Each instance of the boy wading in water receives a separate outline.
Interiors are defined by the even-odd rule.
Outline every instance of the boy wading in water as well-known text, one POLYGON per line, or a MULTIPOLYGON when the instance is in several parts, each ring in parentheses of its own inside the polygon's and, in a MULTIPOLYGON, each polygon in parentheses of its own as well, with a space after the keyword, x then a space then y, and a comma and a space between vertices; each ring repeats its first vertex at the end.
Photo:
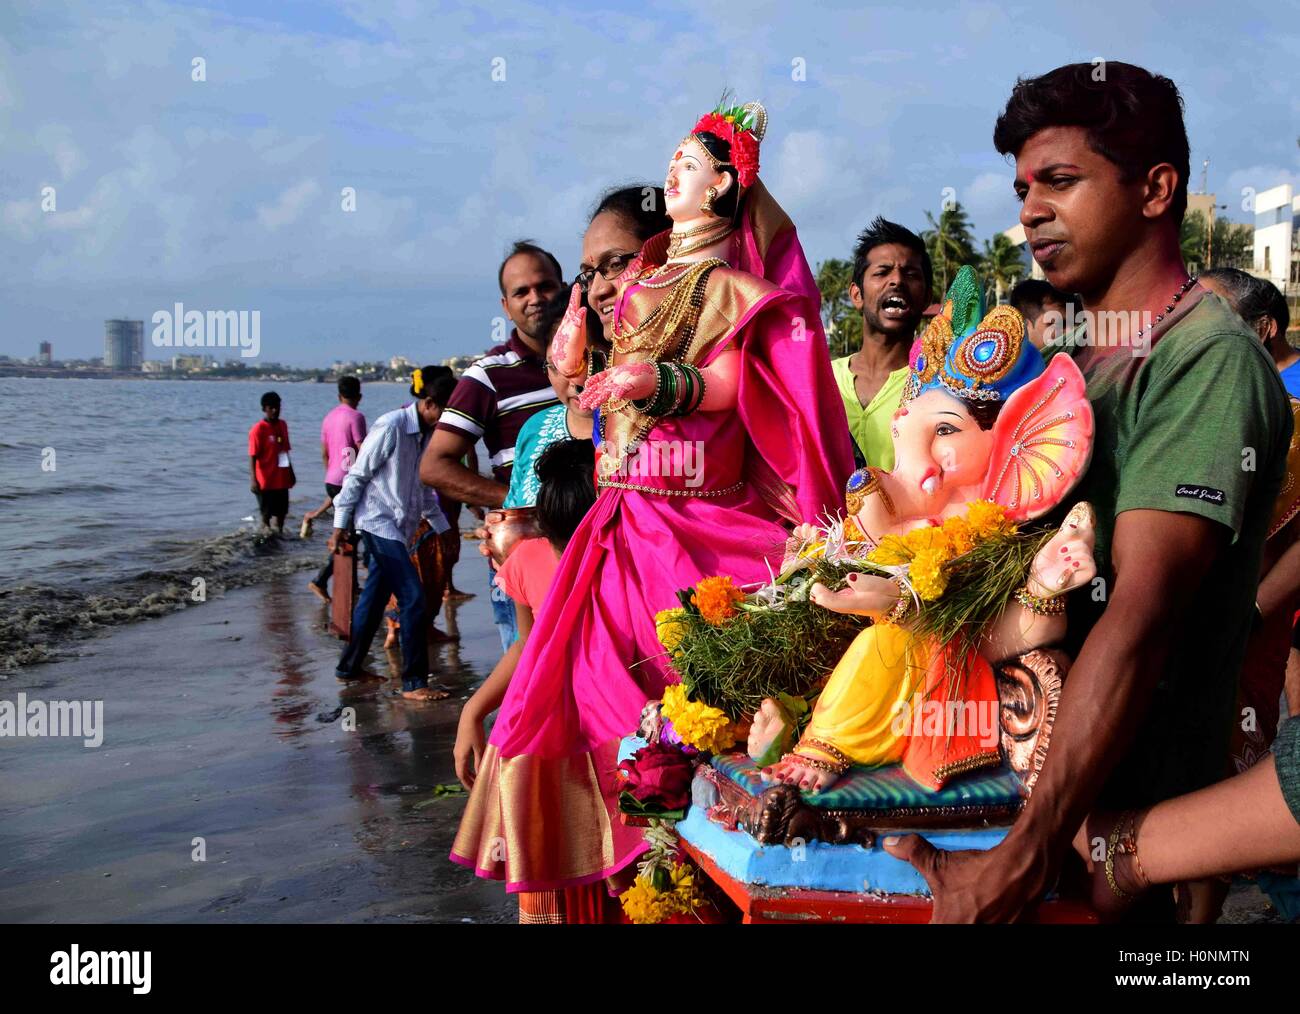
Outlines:
POLYGON ((263 527, 268 532, 282 534, 289 503, 289 491, 297 482, 289 456, 290 446, 287 425, 280 417, 281 400, 278 394, 272 391, 262 395, 261 402, 264 417, 251 428, 249 435, 250 475, 250 488, 257 499, 263 527))

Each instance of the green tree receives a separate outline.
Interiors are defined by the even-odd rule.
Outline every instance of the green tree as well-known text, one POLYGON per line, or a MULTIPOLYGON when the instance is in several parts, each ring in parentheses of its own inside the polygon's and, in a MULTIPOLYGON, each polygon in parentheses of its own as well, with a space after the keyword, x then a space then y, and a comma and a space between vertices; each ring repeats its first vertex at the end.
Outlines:
POLYGON ((1209 245, 1206 216, 1199 210, 1185 215, 1180 232, 1180 247, 1185 262, 1200 271, 1215 267, 1234 267, 1249 269, 1251 265, 1249 253, 1253 244, 1253 227, 1247 224, 1235 223, 1220 217, 1215 218, 1213 228, 1213 242, 1209 245))
POLYGON ((921 233, 932 261, 936 288, 931 298, 941 299, 958 269, 965 264, 974 264, 978 261, 969 217, 958 201, 942 208, 937 221, 931 213, 926 212, 926 217, 931 227, 921 233))
POLYGON ((820 263, 816 270, 816 280, 821 296, 821 315, 832 358, 839 358, 857 351, 861 341, 861 316, 849 298, 849 286, 852 281, 852 262, 832 257, 820 263))
POLYGON ((1024 275, 1025 267, 1018 247, 1002 233, 998 233, 990 240, 985 240, 983 253, 980 259, 979 269, 984 278, 986 287, 986 301, 990 306, 1003 302, 1004 294, 1024 275))

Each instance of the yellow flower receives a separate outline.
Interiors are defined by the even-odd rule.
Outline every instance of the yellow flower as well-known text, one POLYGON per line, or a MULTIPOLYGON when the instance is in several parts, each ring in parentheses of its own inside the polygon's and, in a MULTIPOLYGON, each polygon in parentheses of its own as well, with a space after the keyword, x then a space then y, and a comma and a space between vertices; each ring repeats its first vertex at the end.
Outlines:
POLYGON ((675 652, 687 635, 687 629, 684 621, 686 614, 686 610, 680 607, 660 611, 655 617, 656 631, 657 637, 664 648, 671 653, 675 652))
POLYGON ((896 535, 887 535, 881 541, 878 546, 868 554, 868 558, 871 562, 884 566, 890 566, 908 563, 911 558, 912 552, 901 537, 896 535))
POLYGON ((940 597, 946 589, 948 577, 944 568, 947 558, 941 550, 927 548, 917 552, 908 569, 908 576, 918 596, 924 601, 932 601, 940 597))
POLYGON ((1014 534, 1016 526, 1005 518, 1005 508, 1001 505, 985 499, 969 503, 966 518, 972 536, 977 540, 996 535, 1014 534))
POLYGON ((626 915, 636 924, 651 924, 658 923, 674 915, 692 912, 699 903, 699 895, 694 883, 693 871, 685 864, 675 862, 669 873, 671 887, 663 891, 655 889, 650 875, 638 875, 631 887, 618 897, 626 915))
POLYGON ((914 556, 923 551, 941 554, 946 559, 953 555, 953 547, 947 532, 940 526, 926 526, 913 529, 904 535, 904 541, 914 556))
POLYGON ((673 684, 665 688, 661 703, 661 714, 673 724, 673 728, 684 744, 709 753, 718 753, 731 748, 736 742, 735 726, 724 712, 701 702, 694 702, 687 700, 685 688, 680 684, 673 684))
POLYGON ((697 585, 691 597, 691 603, 696 606, 703 618, 712 625, 718 625, 736 615, 735 603, 743 601, 744 593, 733 585, 730 576, 716 576, 702 579, 697 585))
POLYGON ((966 518, 959 516, 952 516, 944 520, 943 529, 953 550, 954 555, 959 556, 968 552, 974 547, 975 539, 966 518))
POLYGON ((659 892, 645 878, 637 877, 632 886, 620 896, 620 902, 626 915, 635 924, 652 924, 660 922, 669 914, 659 892))

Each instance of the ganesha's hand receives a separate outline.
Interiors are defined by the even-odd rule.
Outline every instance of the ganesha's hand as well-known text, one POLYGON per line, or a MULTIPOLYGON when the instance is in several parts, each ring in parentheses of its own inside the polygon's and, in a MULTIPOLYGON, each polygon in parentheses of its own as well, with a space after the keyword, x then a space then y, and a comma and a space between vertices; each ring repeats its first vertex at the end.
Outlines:
POLYGON ((785 546, 781 568, 783 574, 807 565, 820 554, 814 550, 821 533, 815 525, 808 523, 803 523, 794 528, 787 540, 785 546))
POLYGON ((832 591, 820 582, 815 583, 810 591, 810 598, 815 604, 832 611, 848 614, 865 615, 878 619, 893 608, 898 602, 901 592, 896 580, 860 573, 849 573, 847 587, 838 591, 832 591))
POLYGON ((597 374, 589 380, 580 397, 580 406, 585 409, 595 409, 612 400, 634 400, 647 397, 655 391, 656 369, 653 363, 642 362, 617 366, 597 374))
POLYGON ((572 379, 581 373, 585 362, 584 354, 587 346, 586 311, 585 298, 580 284, 574 283, 567 309, 550 343, 549 356, 551 362, 563 375, 572 379))
POLYGON ((1073 508, 1056 534, 1036 555, 1032 563, 1027 584, 1031 593, 1041 597, 1060 595, 1090 582, 1097 573, 1093 554, 1095 545, 1095 517, 1088 503, 1080 503, 1073 508))

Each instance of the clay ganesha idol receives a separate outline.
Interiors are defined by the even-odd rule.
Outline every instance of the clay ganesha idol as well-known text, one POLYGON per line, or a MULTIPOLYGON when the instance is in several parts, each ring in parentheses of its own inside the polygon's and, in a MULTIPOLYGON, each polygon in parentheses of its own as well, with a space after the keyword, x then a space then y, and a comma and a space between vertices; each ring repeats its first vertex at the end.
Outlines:
MULTIPOLYGON (((1077 504, 1056 533, 1023 531, 1020 525, 1058 507, 1087 467, 1092 447, 1092 415, 1081 374, 1071 358, 1059 353, 1047 367, 1027 337, 1023 317, 1008 305, 984 313, 982 287, 970 267, 962 267, 945 297, 944 308, 910 352, 911 375, 892 425, 895 470, 861 469, 848 480, 844 529, 799 526, 785 568, 804 567, 812 556, 849 550, 872 571, 851 572, 842 591, 815 584, 810 598, 822 608, 872 617, 832 672, 795 750, 763 771, 766 777, 810 791, 825 791, 852 765, 902 764, 908 775, 934 790, 956 775, 1000 762, 996 736, 982 726, 996 723, 998 699, 992 664, 1060 640, 1065 630, 1064 595, 1095 577, 1093 515, 1087 504, 1077 504), (964 603, 984 601, 983 609, 964 610, 964 603)), ((765 701, 754 721, 750 752, 756 756, 785 717, 775 702, 765 701)))

